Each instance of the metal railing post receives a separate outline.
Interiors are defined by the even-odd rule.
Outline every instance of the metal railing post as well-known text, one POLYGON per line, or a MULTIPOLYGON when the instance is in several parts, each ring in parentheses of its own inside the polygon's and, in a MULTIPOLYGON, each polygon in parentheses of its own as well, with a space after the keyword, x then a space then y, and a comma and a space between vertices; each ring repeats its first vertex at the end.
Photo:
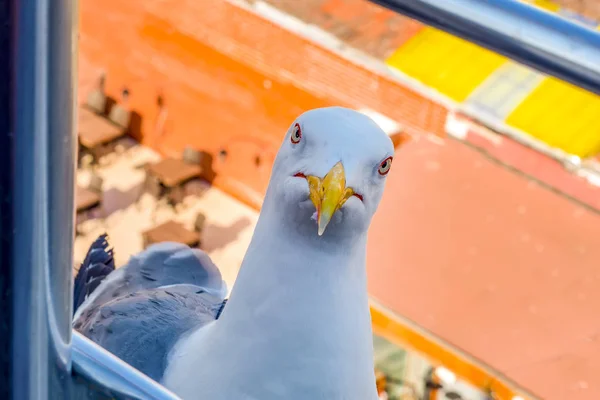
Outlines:
POLYGON ((12 79, 13 75, 12 48, 13 27, 14 17, 12 1, 0 2, 0 76, 4 77, 0 81, 0 398, 4 399, 9 398, 12 388, 12 362, 11 351, 13 340, 12 319, 13 313, 13 273, 12 266, 13 222, 12 207, 13 203, 12 192, 12 184, 13 170, 12 166, 13 144, 13 116, 12 79))
POLYGON ((67 398, 70 387, 70 351, 71 331, 70 327, 72 287, 71 272, 72 264, 75 145, 73 126, 74 84, 73 24, 76 20, 72 0, 19 0, 13 2, 15 21, 13 43, 14 61, 13 110, 14 114, 12 195, 14 224, 12 250, 13 291, 12 398, 20 400, 39 400, 67 398))
POLYGON ((12 3, 14 7, 14 28, 11 32, 13 52, 14 56, 9 76, 14 78, 12 92, 3 97, 7 80, 0 80, 0 107, 10 100, 12 106, 0 110, 1 145, 0 172, 1 194, 9 200, 8 207, 0 201, 2 216, 2 233, 8 245, 0 244, 3 273, 0 277, 0 289, 5 289, 2 307, 11 310, 13 315, 3 314, 0 318, 12 336, 2 341, 7 357, 0 360, 0 365, 8 372, 5 398, 16 400, 93 399, 99 398, 176 400, 177 396, 77 333, 72 334, 72 284, 74 224, 74 194, 76 141, 74 134, 77 32, 76 0, 19 0, 12 3), (2 278, 13 277, 7 286, 2 278))
POLYGON ((595 93, 600 94, 600 32, 583 25, 517 0, 370 0, 389 9, 480 45, 540 71, 557 77, 595 93))

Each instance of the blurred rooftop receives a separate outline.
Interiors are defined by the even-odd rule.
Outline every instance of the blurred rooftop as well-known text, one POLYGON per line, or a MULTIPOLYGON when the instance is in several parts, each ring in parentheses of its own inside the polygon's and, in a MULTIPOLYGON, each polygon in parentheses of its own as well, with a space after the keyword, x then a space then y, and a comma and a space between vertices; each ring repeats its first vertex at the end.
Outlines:
MULTIPOLYGON (((365 0, 265 0, 265 2, 289 14, 315 25, 332 34, 352 47, 363 51, 377 58, 384 59, 388 57, 417 31, 422 27, 420 23, 365 0)), ((244 0, 250 3, 254 0, 244 0)))
MULTIPOLYGON (((83 234, 76 237, 74 247, 74 257, 77 267, 84 258, 90 244, 103 232, 108 232, 110 242, 114 247, 117 266, 123 265, 130 257, 143 249, 142 232, 158 224, 171 220, 183 223, 187 228, 192 229, 195 217, 198 212, 203 212, 207 218, 203 234, 202 247, 211 257, 219 267, 230 289, 233 284, 243 257, 252 235, 258 213, 214 187, 205 186, 205 191, 200 195, 187 197, 177 212, 171 207, 163 204, 157 208, 157 201, 149 194, 140 195, 145 176, 143 169, 135 167, 148 162, 154 162, 160 159, 159 155, 147 147, 137 145, 127 150, 125 155, 110 154, 105 165, 99 167, 96 172, 104 179, 103 197, 101 214, 104 218, 104 224, 98 219, 89 219, 79 226, 83 234), (156 207, 155 220, 152 215, 156 207)), ((77 174, 77 183, 86 186, 91 172, 87 170, 79 170, 77 174)))
MULTIPOLYGON (((309 108, 335 104, 375 110, 397 122, 415 138, 398 152, 382 207, 374 223, 369 242, 370 292, 376 299, 538 395, 551 400, 600 398, 597 376, 600 369, 593 346, 600 328, 593 311, 600 306, 597 294, 600 218, 592 209, 599 197, 587 196, 588 207, 550 189, 508 165, 528 164, 520 170, 537 177, 564 176, 537 153, 506 145, 505 138, 488 132, 489 143, 477 150, 451 138, 443 139, 449 112, 446 104, 412 88, 373 68, 349 61, 323 46, 237 5, 242 0, 166 1, 83 1, 80 66, 81 94, 88 90, 99 70, 108 69, 107 88, 114 97, 124 85, 131 89, 130 106, 144 116, 145 142, 165 154, 178 153, 185 144, 216 151, 232 138, 242 138, 230 154, 233 163, 223 168, 231 182, 217 182, 218 188, 242 188, 258 198, 264 191, 272 157, 282 134, 296 115, 309 108), (164 95, 169 117, 164 129, 157 129, 156 93, 164 95), (266 156, 259 169, 255 164, 256 154, 266 156), (508 146, 510 155, 498 153, 508 146), (458 323, 468 314, 468 323, 458 323), (504 165, 492 157, 508 161, 504 165)), ((331 32, 382 62, 421 30, 420 25, 363 0, 267 0, 272 5, 331 32)), ((169 209, 160 209, 156 223, 172 218, 191 224, 194 211, 203 210, 208 218, 205 245, 229 283, 233 282, 256 220, 256 213, 213 186, 198 198, 191 198, 177 217, 169 209)), ((140 146, 129 155, 100 170, 107 182, 108 229, 120 264, 141 248, 141 231, 151 226, 152 199, 143 198, 140 212, 132 204, 143 174, 133 167, 158 155, 140 146)), ((92 220, 81 228, 88 233, 76 240, 77 260, 102 228, 92 220)), ((580 193, 581 181, 570 176, 567 193, 580 193)), ((585 187, 585 194, 595 194, 596 188, 585 187)), ((85 182, 85 172, 77 178, 85 182)))
MULTIPOLYGON (((600 279, 596 266, 600 257, 600 215, 505 168, 483 154, 456 141, 423 138, 409 143, 398 153, 381 208, 374 221, 369 238, 368 268, 370 294, 377 300, 465 353, 475 357, 542 398, 591 400, 600 397, 600 388, 594 378, 600 370, 595 344, 600 328, 595 315, 600 303, 597 287, 600 279), (462 323, 464 315, 469 315, 468 323, 462 323)), ((92 219, 81 225, 82 234, 75 241, 75 259, 82 260, 90 243, 106 229, 114 246, 118 265, 125 263, 130 255, 142 250, 141 231, 172 218, 190 226, 197 211, 203 211, 207 217, 203 246, 221 270, 229 286, 233 285, 257 219, 257 213, 212 186, 198 196, 189 197, 177 213, 168 206, 160 206, 153 223, 152 212, 157 203, 150 195, 143 195, 136 207, 144 174, 137 166, 157 160, 157 153, 136 145, 124 155, 116 156, 98 170, 106 185, 104 200, 105 225, 92 219)), ((78 171, 78 182, 85 185, 89 172, 78 171)))
POLYGON ((600 25, 600 3, 596 0, 555 0, 551 1, 547 0, 530 0, 529 2, 537 3, 546 7, 553 11, 560 11, 571 16, 579 15, 585 17, 590 22, 600 25))
POLYGON ((454 140, 434 141, 424 138, 406 144, 397 154, 380 208, 370 231, 368 253, 369 289, 371 296, 440 338, 469 354, 544 399, 594 400, 600 398, 600 384, 596 378, 600 373, 600 322, 597 317, 600 306, 600 269, 600 215, 508 169, 485 155, 454 140))

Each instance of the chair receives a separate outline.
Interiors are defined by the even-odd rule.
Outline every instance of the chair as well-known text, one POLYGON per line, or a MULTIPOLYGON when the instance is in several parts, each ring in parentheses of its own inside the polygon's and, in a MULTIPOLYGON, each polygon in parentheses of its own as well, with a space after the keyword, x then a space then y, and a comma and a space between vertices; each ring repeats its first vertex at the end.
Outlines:
POLYGON ((169 189, 168 192, 167 196, 167 200, 168 204, 175 208, 182 203, 185 197, 185 191, 183 187, 182 186, 178 186, 169 189))
POLYGON ((194 224, 194 229, 198 234, 198 243, 197 247, 202 249, 203 235, 203 231, 205 227, 206 220, 206 216, 201 212, 199 212, 196 217, 194 224))
POLYGON ((156 177, 146 171, 146 178, 144 182, 144 192, 149 193, 153 197, 157 199, 161 197, 163 193, 163 189, 160 182, 156 177))
POLYGON ((136 208, 141 211, 141 200, 144 194, 147 193, 151 195, 155 200, 159 201, 163 193, 163 189, 158 179, 151 174, 146 171, 145 179, 143 183, 136 202, 136 208))
POLYGON ((202 233, 203 230, 205 225, 206 220, 206 216, 201 212, 199 212, 196 217, 194 224, 194 230, 199 233, 202 233))
POLYGON ((98 194, 100 197, 100 203, 92 209, 85 210, 77 213, 76 224, 76 235, 84 234, 79 230, 79 225, 84 222, 91 218, 99 220, 103 228, 106 228, 106 224, 102 199, 103 189, 103 185, 104 179, 96 173, 92 173, 90 180, 87 187, 88 190, 98 194))
POLYGON ((88 189, 95 192, 99 194, 102 194, 103 188, 103 183, 104 181, 102 177, 94 173, 94 174, 91 175, 89 185, 88 184, 88 189))
POLYGON ((146 173, 146 177, 143 185, 143 189, 136 203, 136 207, 139 211, 141 208, 141 198, 144 193, 149 193, 156 201, 153 208, 151 216, 152 221, 156 223, 156 215, 160 207, 164 204, 168 205, 172 203, 172 199, 169 192, 167 190, 158 179, 147 170, 146 173))
POLYGON ((121 105, 117 103, 113 105, 110 112, 108 117, 111 122, 124 129, 128 129, 131 115, 130 111, 126 109, 121 105))
POLYGON ((112 106, 108 116, 109 120, 118 126, 126 130, 129 128, 130 121, 131 117, 131 113, 124 105, 127 101, 129 94, 128 89, 123 89, 122 94, 122 103, 116 103, 112 106))
POLYGON ((187 146, 184 149, 182 157, 183 161, 190 164, 201 164, 203 159, 203 155, 202 152, 191 147, 187 146))
MULTIPOLYGON (((129 130, 131 119, 131 112, 123 105, 126 103, 128 96, 128 90, 124 89, 122 94, 122 98, 123 104, 116 103, 112 106, 108 116, 108 118, 111 122, 120 127, 125 131, 129 130)), ((117 154, 122 154, 126 152, 126 145, 121 141, 119 141, 115 144, 114 149, 117 154)))
MULTIPOLYGON (((88 185, 88 189, 102 196, 103 192, 104 179, 100 175, 93 173, 90 178, 89 184, 88 185)), ((102 226, 105 226, 105 222, 103 217, 103 213, 102 202, 98 209, 100 215, 97 216, 98 219, 101 219, 102 226)))
POLYGON ((216 174, 213 169, 213 158, 212 154, 202 150, 197 150, 189 146, 184 149, 182 159, 187 163, 200 165, 202 168, 202 178, 208 182, 212 182, 216 174))
POLYGON ((107 105, 107 97, 105 93, 104 87, 105 81, 105 75, 103 74, 99 77, 98 87, 89 93, 85 102, 86 107, 98 114, 105 114, 107 105))
POLYGON ((78 168, 88 168, 93 167, 94 163, 94 155, 92 154, 78 141, 78 151, 77 156, 78 168))

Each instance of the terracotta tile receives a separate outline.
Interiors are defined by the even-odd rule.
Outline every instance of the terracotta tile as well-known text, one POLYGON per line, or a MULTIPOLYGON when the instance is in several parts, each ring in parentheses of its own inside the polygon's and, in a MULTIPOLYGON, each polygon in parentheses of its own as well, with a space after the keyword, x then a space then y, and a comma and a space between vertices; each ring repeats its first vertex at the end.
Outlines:
POLYGON ((415 28, 421 26, 417 22, 383 8, 366 0, 308 0, 304 1, 290 0, 266 0, 266 2, 309 23, 314 24, 337 36, 352 46, 378 58, 385 59, 412 35, 416 32, 415 28))
POLYGON ((597 0, 553 0, 554 2, 567 9, 582 15, 590 19, 595 21, 600 25, 600 2, 597 0))
POLYGON ((476 357, 541 398, 552 400, 600 398, 600 385, 596 378, 599 372, 597 337, 600 330, 600 321, 596 318, 600 305, 598 260, 600 256, 600 215, 521 176, 454 140, 445 140, 443 145, 422 139, 408 142, 397 153, 381 206, 374 220, 369 238, 368 264, 370 292, 375 298, 446 341, 476 357))

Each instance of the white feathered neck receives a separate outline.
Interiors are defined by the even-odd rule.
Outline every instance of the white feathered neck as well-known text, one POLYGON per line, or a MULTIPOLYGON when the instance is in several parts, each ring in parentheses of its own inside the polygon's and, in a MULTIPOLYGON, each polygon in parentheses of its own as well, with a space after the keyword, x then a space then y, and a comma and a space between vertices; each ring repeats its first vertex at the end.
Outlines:
POLYGON ((184 398, 231 399, 286 399, 290 400, 321 399, 335 400, 350 399, 368 400, 377 398, 373 365, 372 334, 366 284, 365 254, 366 250, 366 234, 336 242, 316 236, 316 225, 314 238, 296 237, 297 231, 287 227, 275 208, 265 204, 230 298, 220 319, 208 327, 203 328, 181 342, 173 353, 163 383, 184 398))

